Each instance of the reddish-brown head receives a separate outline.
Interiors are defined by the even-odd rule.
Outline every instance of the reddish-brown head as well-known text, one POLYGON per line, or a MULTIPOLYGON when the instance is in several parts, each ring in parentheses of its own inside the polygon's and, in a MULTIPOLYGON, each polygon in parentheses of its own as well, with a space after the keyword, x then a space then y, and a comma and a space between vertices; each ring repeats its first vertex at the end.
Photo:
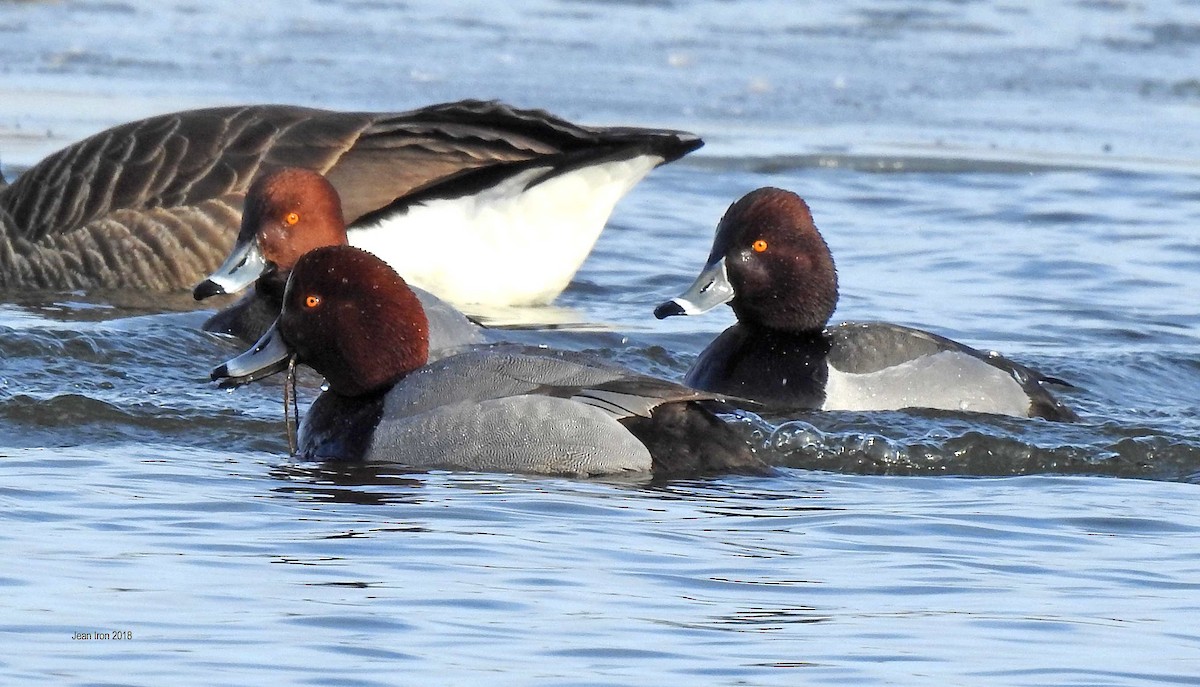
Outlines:
POLYGON ((830 250, 815 226, 808 205, 795 193, 775 188, 761 188, 747 194, 728 208, 718 227, 713 253, 724 255, 727 274, 735 295, 731 304, 741 323, 785 331, 809 331, 823 328, 835 310, 838 294, 836 269, 830 250))
POLYGON ((317 247, 347 244, 346 229, 339 196, 333 186, 321 175, 308 169, 294 168, 283 168, 258 177, 249 188, 246 197, 239 242, 252 240, 256 241, 263 258, 283 272, 289 270, 301 256, 317 247))
POLYGON ((384 262, 368 252, 348 246, 330 246, 316 249, 302 256, 294 265, 285 291, 283 308, 279 321, 279 331, 300 362, 307 364, 325 377, 332 391, 345 396, 357 396, 386 388, 408 373, 424 365, 428 359, 428 323, 420 302, 401 277, 384 262))

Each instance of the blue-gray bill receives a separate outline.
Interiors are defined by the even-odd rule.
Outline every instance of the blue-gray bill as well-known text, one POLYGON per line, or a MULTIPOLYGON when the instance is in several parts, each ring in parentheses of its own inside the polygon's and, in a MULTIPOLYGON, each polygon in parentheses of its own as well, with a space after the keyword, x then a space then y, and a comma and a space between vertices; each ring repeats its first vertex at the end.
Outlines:
POLYGON ((657 306, 653 313, 658 320, 677 315, 696 315, 701 314, 733 299, 734 293, 727 276, 725 259, 722 258, 705 266, 691 286, 681 295, 657 306))
POLYGON ((193 295, 196 300, 202 300, 215 295, 236 293, 253 284, 255 280, 267 270, 267 264, 256 242, 252 240, 237 243, 225 261, 211 274, 194 288, 193 295))
POLYGON ((293 355, 280 333, 276 322, 249 350, 213 369, 210 376, 213 381, 218 381, 221 388, 234 388, 272 375, 287 369, 289 362, 293 355))

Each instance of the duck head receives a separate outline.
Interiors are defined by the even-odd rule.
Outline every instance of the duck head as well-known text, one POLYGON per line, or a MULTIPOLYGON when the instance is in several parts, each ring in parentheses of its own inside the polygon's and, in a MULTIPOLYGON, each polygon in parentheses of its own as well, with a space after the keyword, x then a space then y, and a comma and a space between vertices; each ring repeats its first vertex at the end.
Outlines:
POLYGON ((815 225, 807 204, 797 194, 777 188, 761 188, 749 193, 731 205, 719 223, 709 258, 697 279, 683 294, 659 305, 654 312, 659 319, 675 315, 694 315, 703 313, 723 303, 729 303, 743 325, 790 332, 808 332, 822 329, 832 315, 837 303, 837 274, 832 255, 815 225))
POLYGON ((408 373, 424 365, 428 359, 428 322, 419 301, 401 277, 388 265, 370 253, 350 246, 329 246, 313 250, 300 258, 294 265, 285 287, 283 308, 277 321, 250 350, 214 369, 210 376, 224 386, 238 386, 284 370, 292 356, 324 376, 333 392, 343 396, 361 396, 386 389, 408 373))
POLYGON ((347 244, 346 230, 339 196, 333 186, 321 175, 310 170, 297 168, 283 168, 258 177, 247 190, 239 233, 231 253, 220 267, 194 289, 193 294, 197 301, 214 295, 235 293, 255 282, 260 276, 277 271, 285 275, 302 255, 317 247, 347 244))

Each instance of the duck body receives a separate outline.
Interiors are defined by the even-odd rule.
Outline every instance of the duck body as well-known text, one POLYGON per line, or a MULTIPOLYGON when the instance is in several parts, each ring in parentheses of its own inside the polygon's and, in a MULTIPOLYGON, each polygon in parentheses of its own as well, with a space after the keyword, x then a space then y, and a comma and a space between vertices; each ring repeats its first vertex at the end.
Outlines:
POLYGON ((300 427, 300 452, 313 460, 391 463, 417 469, 445 469, 584 476, 644 473, 658 477, 733 472, 766 472, 742 435, 717 415, 731 409, 720 396, 651 377, 639 375, 582 354, 511 345, 474 347, 429 363, 427 325, 420 302, 395 271, 370 253, 345 245, 318 248, 304 255, 290 272, 279 319, 251 349, 213 370, 213 378, 236 386, 282 370, 292 356, 324 375, 330 387, 315 400, 300 427))
POLYGON ((803 200, 786 190, 766 188, 753 191, 732 205, 721 220, 708 261, 691 287, 683 295, 663 303, 654 311, 657 317, 700 314, 723 303, 730 303, 739 321, 702 350, 684 381, 698 389, 739 396, 783 408, 868 411, 926 408, 1072 420, 1077 416, 1044 388, 1043 383, 1065 383, 994 353, 986 353, 933 333, 882 321, 828 326, 839 295, 834 261, 803 200))
POLYGON ((1040 385, 1058 381, 995 353, 986 353, 926 331, 883 322, 842 323, 811 334, 757 331, 737 323, 721 334, 698 357, 683 381, 690 386, 718 393, 746 397, 780 408, 862 411, 920 408, 1038 417, 1055 420, 1075 419, 1074 413, 1040 385))
POLYGON ((694 135, 666 130, 579 126, 538 110, 520 110, 496 102, 464 101, 397 113, 340 112, 281 105, 254 105, 183 111, 116 126, 50 155, 0 191, 0 289, 123 289, 172 290, 190 287, 217 268, 234 243, 246 188, 256 176, 285 166, 311 169, 327 177, 340 194, 346 222, 384 257, 419 255, 422 259, 403 265, 414 283, 441 286, 454 299, 494 304, 547 302, 561 291, 592 247, 617 199, 656 165, 676 159, 703 144, 694 135), (556 228, 553 243, 521 230, 534 216, 539 226, 556 228), (458 246, 467 254, 493 255, 498 266, 484 271, 478 261, 455 253, 458 246), (492 279, 498 274, 521 274, 513 289, 501 289, 492 279), (569 195, 568 201, 547 192, 556 189, 569 195))
POLYGON ((747 450, 745 442, 728 431, 713 412, 721 406, 714 395, 695 392, 660 380, 638 376, 584 357, 530 348, 506 346, 472 350, 423 366, 383 394, 354 399, 326 391, 313 403, 300 427, 300 456, 314 461, 364 460, 375 463, 395 463, 414 468, 566 475, 584 477, 642 473, 681 475, 762 468, 747 450), (706 437, 701 447, 678 438, 697 434, 706 437))

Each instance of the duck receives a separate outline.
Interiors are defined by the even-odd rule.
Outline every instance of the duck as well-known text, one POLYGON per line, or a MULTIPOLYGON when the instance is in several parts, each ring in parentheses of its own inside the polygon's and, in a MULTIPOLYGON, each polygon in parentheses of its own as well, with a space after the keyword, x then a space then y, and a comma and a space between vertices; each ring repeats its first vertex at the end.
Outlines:
MULTIPOLYGON (((319 173, 305 168, 285 167, 259 175, 247 190, 237 243, 250 247, 243 255, 246 263, 254 265, 257 276, 253 285, 236 302, 207 319, 201 327, 207 331, 231 335, 248 343, 258 340, 279 315, 285 285, 291 269, 301 256, 313 248, 329 245, 347 245, 348 240, 340 196, 330 181, 319 173)), ((433 294, 418 287, 412 287, 428 319, 431 355, 438 357, 445 352, 484 341, 483 328, 455 307, 433 294)))
POLYGON ((701 314, 728 302, 738 320, 705 347, 685 375, 684 383, 698 389, 743 397, 779 408, 867 411, 923 408, 1072 421, 1078 416, 1045 388, 1045 384, 1071 385, 992 352, 984 352, 931 332, 887 322, 850 322, 829 326, 838 298, 838 280, 834 259, 804 200, 792 191, 769 187, 753 190, 732 204, 720 220, 709 257, 695 282, 681 295, 659 304, 653 312, 658 319, 701 314))
POLYGON ((730 472, 759 474, 769 470, 735 427, 719 416, 726 402, 722 397, 630 371, 580 353, 502 343, 472 348, 430 363, 427 358, 428 326, 420 303, 402 277, 383 260, 357 247, 337 245, 311 249, 296 262, 285 286, 282 309, 276 322, 251 349, 211 370, 211 378, 225 386, 239 386, 279 372, 294 362, 309 366, 325 378, 327 388, 312 403, 298 429, 299 457, 329 463, 393 463, 417 470, 437 469, 592 477, 647 474, 653 478, 702 475, 730 472))
MULTIPOLYGON (((579 126, 541 110, 516 108, 496 101, 463 100, 402 112, 349 112, 285 105, 245 105, 196 109, 155 116, 115 126, 55 152, 0 189, 0 290, 187 290, 218 269, 233 246, 245 192, 256 175, 282 167, 305 167, 325 175, 339 192, 353 243, 369 247, 397 265, 413 282, 453 302, 500 305, 548 303, 562 291, 590 251, 617 201, 653 168, 679 158, 703 145, 693 134, 663 129, 579 126)), ((221 293, 223 283, 216 278, 196 295, 221 293)))

